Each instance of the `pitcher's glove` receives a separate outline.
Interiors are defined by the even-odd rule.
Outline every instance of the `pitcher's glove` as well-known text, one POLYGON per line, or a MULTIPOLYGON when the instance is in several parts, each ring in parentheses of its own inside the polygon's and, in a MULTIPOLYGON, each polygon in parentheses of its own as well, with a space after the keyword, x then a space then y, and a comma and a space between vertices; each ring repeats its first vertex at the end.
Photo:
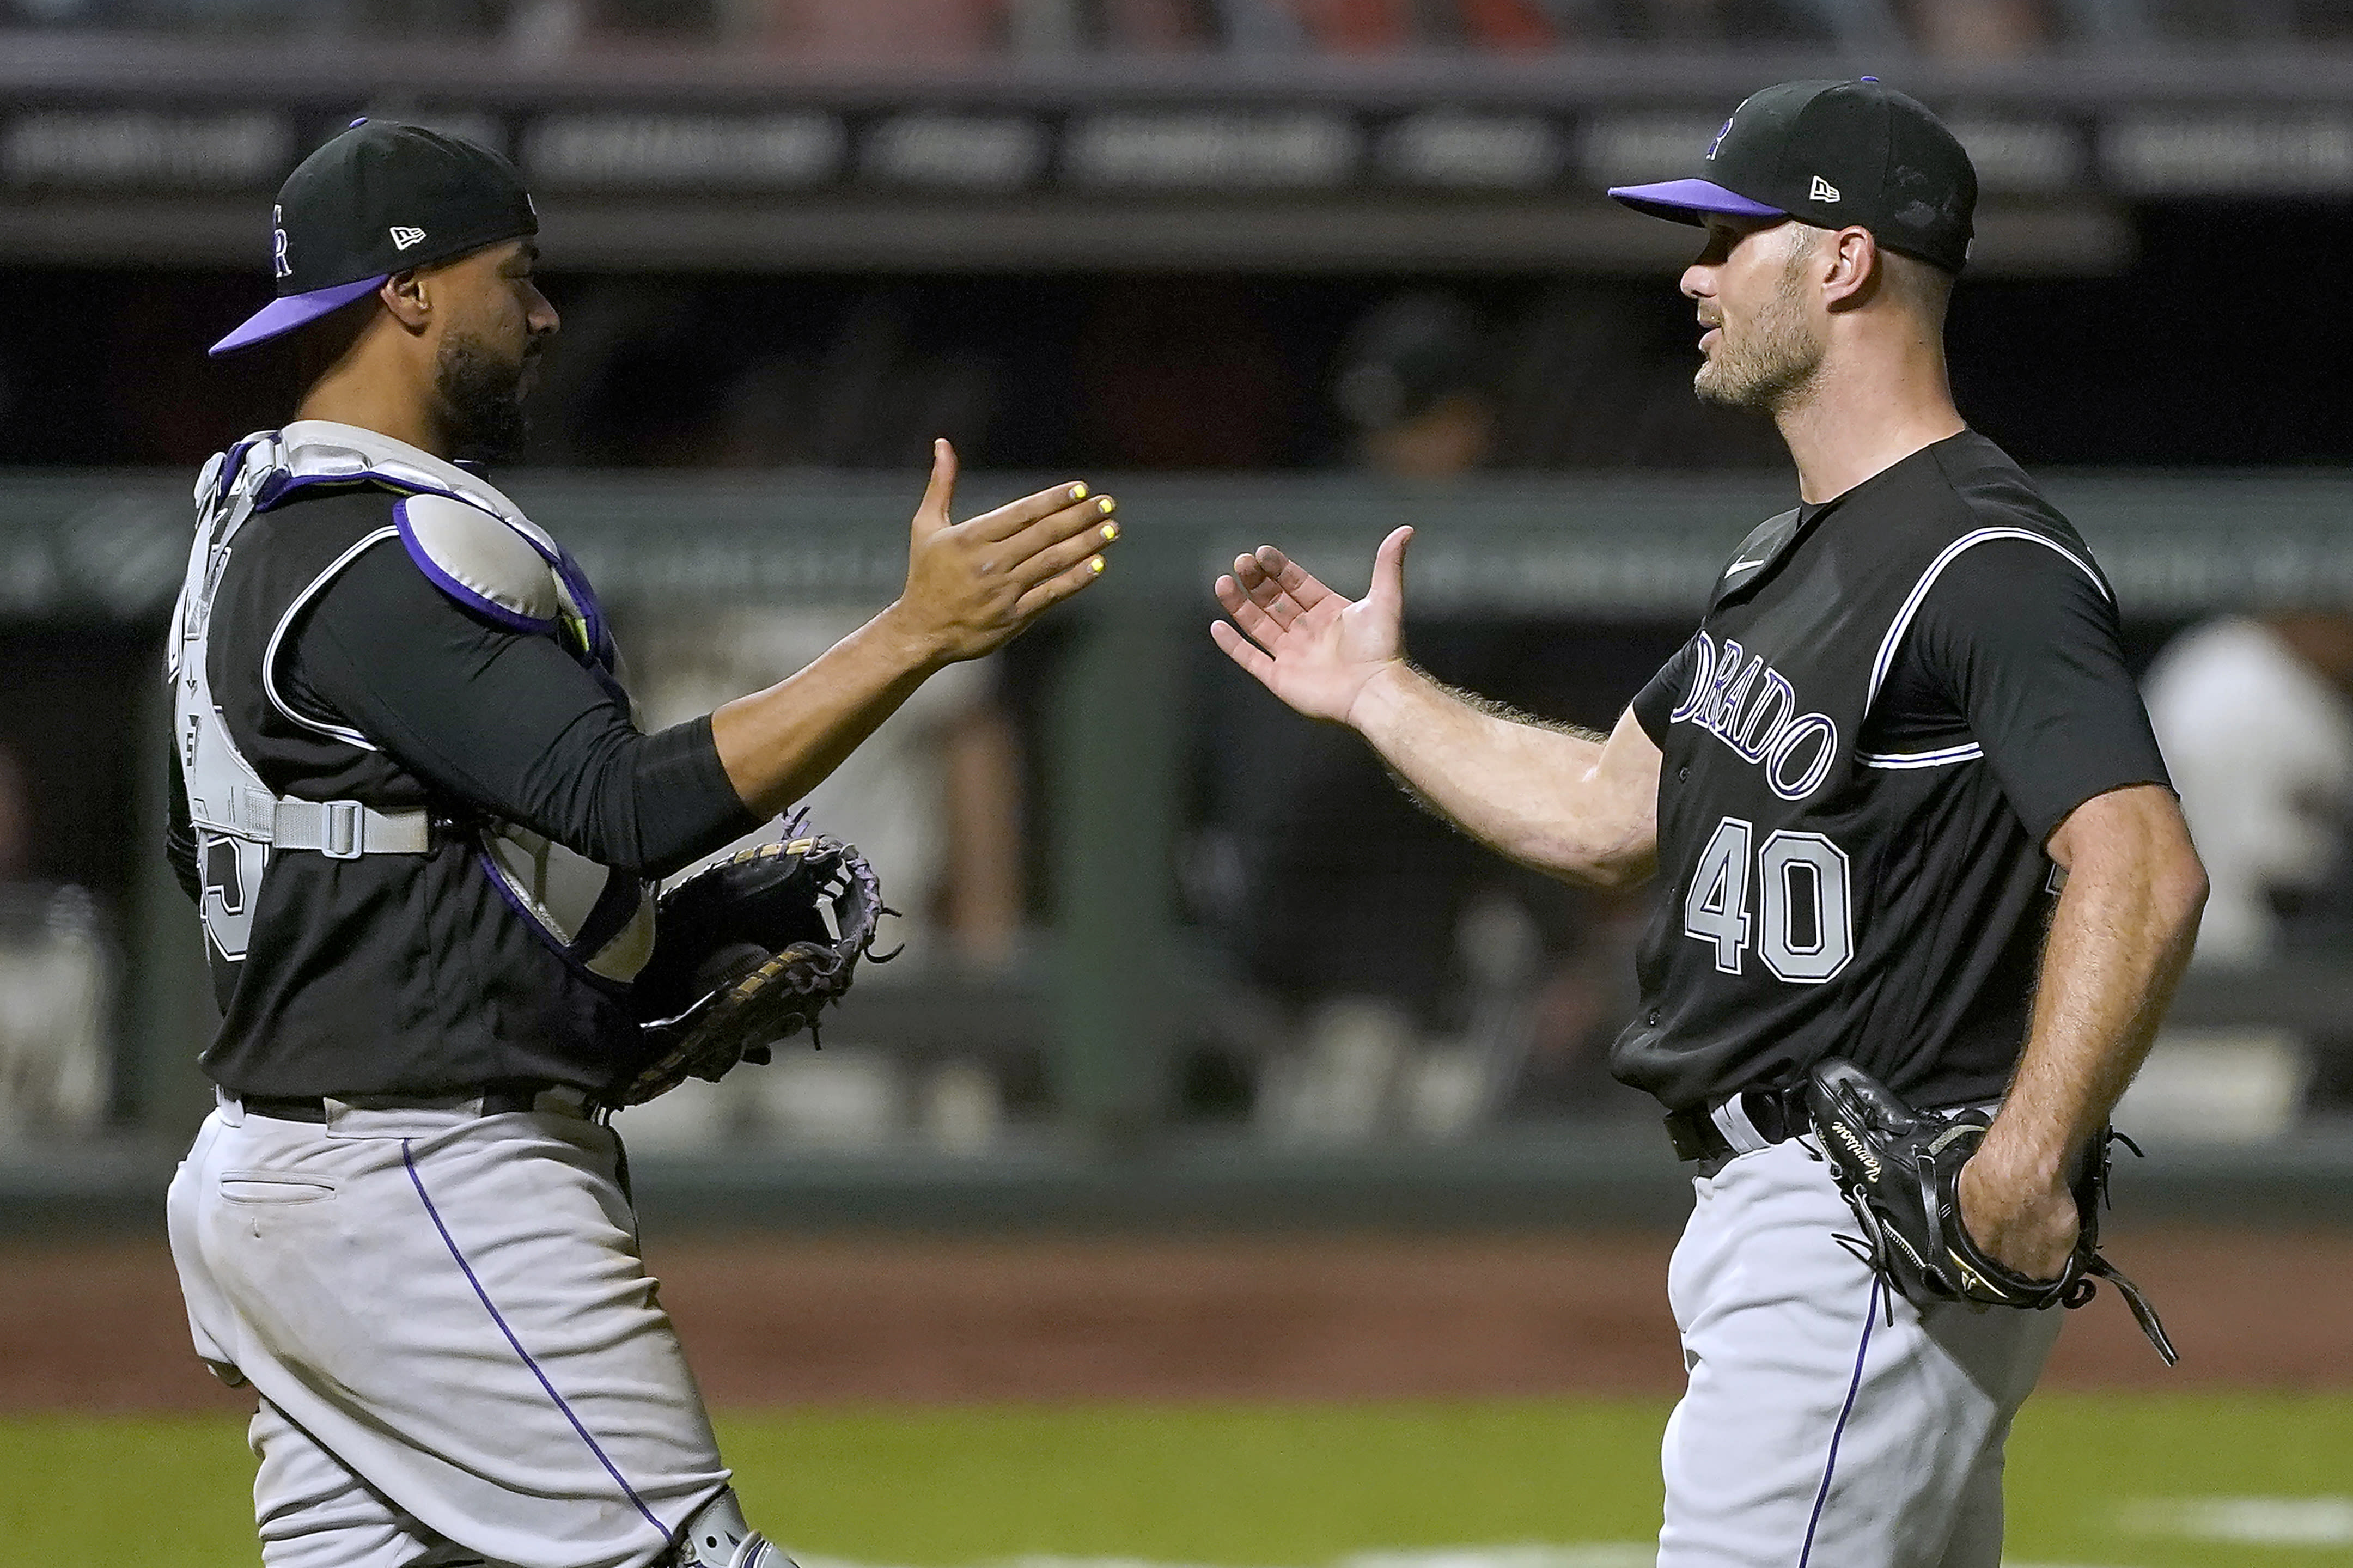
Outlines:
POLYGON ((1874 1270, 1890 1289, 1923 1309, 1942 1300, 2029 1310, 2082 1307, 2095 1295, 2094 1277, 2113 1280, 2167 1365, 2178 1359, 2158 1316, 2138 1289, 2098 1251, 2097 1219, 2105 1194, 2112 1142, 2140 1150, 2113 1128, 2105 1131, 2073 1187, 2081 1227, 2075 1247, 2057 1279, 2034 1280, 2010 1269, 1978 1247, 1962 1224, 1958 1194, 1959 1173, 1984 1138, 1991 1116, 1975 1110, 1950 1115, 1917 1113, 1897 1095, 1849 1061, 1832 1057, 1812 1068, 1801 1092, 1820 1151, 1862 1232, 1862 1238, 1837 1237, 1874 1270))
POLYGON ((820 1012, 848 992, 860 958, 869 955, 884 907, 876 873, 854 847, 832 837, 808 834, 804 812, 785 823, 786 840, 748 848, 692 874, 662 896, 658 906, 656 948, 631 993, 648 1045, 646 1065, 614 1097, 623 1105, 643 1103, 692 1077, 715 1081, 740 1061, 766 1064, 772 1045, 807 1029, 815 1043, 820 1012))

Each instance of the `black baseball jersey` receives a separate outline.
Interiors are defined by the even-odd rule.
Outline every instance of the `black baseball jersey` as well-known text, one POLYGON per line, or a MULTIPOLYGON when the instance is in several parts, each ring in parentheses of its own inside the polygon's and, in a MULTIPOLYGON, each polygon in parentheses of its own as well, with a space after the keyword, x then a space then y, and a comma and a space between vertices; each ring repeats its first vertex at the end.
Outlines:
POLYGON ((1786 1084, 1823 1056, 1844 1055, 1919 1104, 1951 1104, 2000 1095, 2023 1046, 2057 877, 2042 846, 2083 801, 2123 785, 2168 781, 2122 652, 2113 594, 2079 537, 2004 452, 1967 431, 1922 449, 1831 500, 1772 518, 1746 538, 1719 581, 1698 633, 1633 702, 1633 712, 1662 753, 1658 805, 1659 901, 1639 954, 1642 1008, 1612 1050, 1616 1075, 1680 1110, 1748 1087, 1786 1084))
MULTIPOLYGON (((457 826, 488 815, 516 823, 610 865, 658 877, 756 826, 721 767, 706 717, 649 736, 637 729, 619 682, 587 650, 576 627, 559 637, 517 632, 463 607, 426 576, 393 534, 394 491, 367 485, 308 492, 250 519, 235 539, 216 600, 206 657, 213 690, 237 746, 272 790, 304 799, 353 799, 386 812, 423 808, 457 826)), ((248 950, 233 959, 210 952, 223 1024, 202 1064, 213 1079, 244 1095, 431 1094, 521 1079, 601 1088, 637 1066, 643 1047, 624 991, 565 962, 496 888, 470 834, 442 833, 430 854, 331 858, 316 851, 279 851, 258 889, 225 889, 217 869, 200 865, 174 752, 170 853, 191 895, 253 900, 248 950)))

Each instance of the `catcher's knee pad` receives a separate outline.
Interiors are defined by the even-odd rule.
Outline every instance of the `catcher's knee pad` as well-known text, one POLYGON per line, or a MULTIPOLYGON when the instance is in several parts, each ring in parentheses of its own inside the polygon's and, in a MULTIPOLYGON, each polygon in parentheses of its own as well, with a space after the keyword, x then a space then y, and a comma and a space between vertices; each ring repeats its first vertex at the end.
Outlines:
POLYGON ((693 1515, 681 1529, 677 1548, 668 1562, 677 1568, 797 1568, 788 1555, 748 1526, 732 1488, 723 1490, 693 1515))

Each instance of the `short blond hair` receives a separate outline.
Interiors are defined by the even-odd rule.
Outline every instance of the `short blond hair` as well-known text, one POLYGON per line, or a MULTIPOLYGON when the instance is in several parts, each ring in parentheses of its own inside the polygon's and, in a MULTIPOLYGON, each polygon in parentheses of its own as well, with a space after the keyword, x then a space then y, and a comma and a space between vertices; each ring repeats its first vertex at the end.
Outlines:
POLYGON ((1880 246, 1878 252, 1890 291, 1908 303, 1927 323, 1942 326, 1957 278, 1939 266, 1880 246))
MULTIPOLYGON (((1882 284, 1891 297, 1902 302, 1932 326, 1942 328, 1957 277, 1940 267, 1893 249, 1873 236, 1882 284)), ((1822 236, 1836 231, 1794 218, 1789 226, 1793 232, 1785 260, 1792 269, 1812 252, 1822 236)))

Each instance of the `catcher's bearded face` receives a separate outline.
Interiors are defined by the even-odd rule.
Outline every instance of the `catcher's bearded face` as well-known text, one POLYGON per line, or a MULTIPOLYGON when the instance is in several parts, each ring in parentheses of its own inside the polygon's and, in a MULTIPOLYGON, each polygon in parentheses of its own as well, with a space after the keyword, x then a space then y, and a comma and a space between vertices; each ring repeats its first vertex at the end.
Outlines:
POLYGON ((1702 401, 1774 415, 1802 401, 1820 371, 1826 345, 1806 284, 1806 272, 1820 231, 1789 219, 1769 224, 1711 216, 1706 247, 1683 277, 1683 291, 1696 301, 1704 363, 1694 376, 1694 388, 1702 401))
POLYGON ((541 356, 560 326, 560 318, 538 289, 532 271, 538 253, 531 240, 518 240, 485 248, 457 260, 445 268, 436 293, 450 302, 434 356, 434 413, 454 456, 487 463, 507 460, 519 453, 528 428, 522 405, 535 381, 541 356))

